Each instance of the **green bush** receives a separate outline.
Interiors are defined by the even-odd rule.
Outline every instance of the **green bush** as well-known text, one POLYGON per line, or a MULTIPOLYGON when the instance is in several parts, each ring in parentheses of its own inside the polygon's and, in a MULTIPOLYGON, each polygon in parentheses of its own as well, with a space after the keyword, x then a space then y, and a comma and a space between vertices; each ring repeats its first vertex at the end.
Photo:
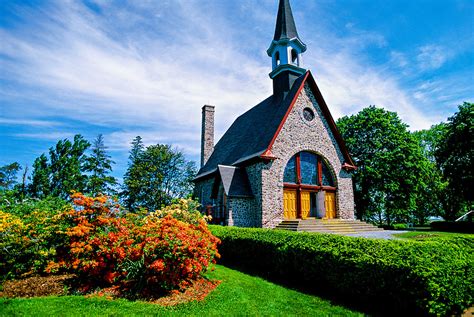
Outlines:
POLYGON ((20 203, 8 204, 3 204, 0 208, 0 273, 3 279, 9 279, 27 273, 42 273, 49 262, 55 259, 57 252, 61 252, 67 242, 64 241, 60 233, 70 226, 60 215, 66 210, 72 208, 68 203, 56 198, 48 198, 44 200, 26 200, 20 203))
POLYGON ((474 284, 474 260, 471 252, 473 248, 467 248, 460 244, 452 243, 448 240, 420 242, 412 241, 391 241, 348 237, 332 235, 301 233, 272 230, 212 226, 211 231, 223 242, 219 251, 224 262, 245 267, 276 277, 311 285, 317 290, 332 294, 341 299, 348 299, 369 305, 378 305, 385 308, 386 312, 413 315, 446 315, 459 312, 473 304, 474 284))
POLYGON ((408 224, 402 223, 396 223, 393 225, 393 229, 396 230, 402 230, 407 229, 409 228, 408 224))

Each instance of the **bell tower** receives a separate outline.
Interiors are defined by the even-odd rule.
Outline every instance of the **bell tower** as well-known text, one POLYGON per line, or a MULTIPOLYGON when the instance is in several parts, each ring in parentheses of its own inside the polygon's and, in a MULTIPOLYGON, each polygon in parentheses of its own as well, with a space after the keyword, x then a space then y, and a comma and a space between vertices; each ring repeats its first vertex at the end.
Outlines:
POLYGON ((272 71, 269 75, 273 82, 273 91, 275 96, 280 95, 284 95, 290 90, 293 83, 299 76, 303 75, 306 71, 302 66, 302 54, 307 50, 306 46, 301 40, 298 35, 289 0, 279 0, 279 4, 274 37, 267 51, 268 56, 272 57, 272 71))

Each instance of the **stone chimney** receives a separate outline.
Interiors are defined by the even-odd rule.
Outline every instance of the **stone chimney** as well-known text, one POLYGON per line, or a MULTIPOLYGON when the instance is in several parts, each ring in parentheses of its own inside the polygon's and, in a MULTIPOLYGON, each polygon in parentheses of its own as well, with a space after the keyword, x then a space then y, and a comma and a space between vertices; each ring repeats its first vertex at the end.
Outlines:
POLYGON ((201 146, 201 167, 205 165, 212 153, 214 149, 214 117, 215 107, 210 105, 204 105, 202 108, 202 123, 201 146))

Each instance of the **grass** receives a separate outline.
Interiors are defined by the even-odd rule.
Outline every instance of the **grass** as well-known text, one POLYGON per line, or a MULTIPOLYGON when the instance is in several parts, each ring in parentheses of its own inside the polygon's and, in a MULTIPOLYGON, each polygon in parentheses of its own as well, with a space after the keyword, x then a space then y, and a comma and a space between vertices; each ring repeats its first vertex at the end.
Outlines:
POLYGON ((469 238, 474 239, 474 234, 455 233, 449 232, 426 231, 409 231, 409 232, 394 234, 394 236, 405 239, 426 240, 435 240, 439 238, 459 238, 457 237, 469 238))
POLYGON ((260 278, 248 275, 217 264, 215 271, 207 273, 209 278, 221 280, 221 284, 202 302, 193 302, 168 308, 143 302, 133 302, 125 300, 109 300, 98 298, 87 298, 80 296, 48 297, 27 299, 0 299, 0 316, 123 316, 165 316, 169 315, 206 316, 231 315, 235 316, 260 315, 299 315, 322 316, 362 316, 363 314, 332 304, 328 301, 274 284, 260 278))

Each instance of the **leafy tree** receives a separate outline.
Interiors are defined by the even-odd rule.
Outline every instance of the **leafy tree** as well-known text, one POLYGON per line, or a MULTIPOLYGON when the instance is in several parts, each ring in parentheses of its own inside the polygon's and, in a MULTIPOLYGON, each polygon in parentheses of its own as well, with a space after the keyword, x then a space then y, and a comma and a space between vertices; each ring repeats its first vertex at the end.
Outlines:
POLYGON ((19 163, 15 162, 14 163, 8 164, 1 167, 0 168, 0 190, 6 190, 13 189, 13 187, 17 182, 16 177, 17 179, 17 174, 21 169, 21 167, 19 163))
POLYGON ((159 208, 163 205, 171 203, 173 198, 184 197, 192 192, 192 183, 191 181, 195 174, 196 170, 194 163, 186 160, 184 156, 181 152, 174 150, 168 145, 152 145, 144 148, 140 138, 136 137, 133 144, 130 153, 130 163, 124 178, 124 190, 123 195, 128 208, 133 210, 139 207, 144 207, 150 210, 155 210, 159 208))
POLYGON ((132 141, 131 146, 132 144, 132 147, 130 151, 129 160, 129 166, 142 154, 145 148, 145 147, 140 136, 136 136, 132 141))
POLYGON ((450 192, 451 203, 448 210, 445 210, 445 218, 449 220, 453 220, 462 212, 472 207, 474 198, 474 103, 465 102, 453 116, 449 118, 446 127, 446 132, 443 139, 435 151, 434 155, 441 170, 449 185, 448 189, 450 192))
POLYGON ((425 166, 427 162, 417 141, 408 130, 406 125, 400 120, 397 114, 372 106, 364 109, 354 116, 346 116, 337 120, 338 127, 358 168, 354 173, 354 190, 357 216, 361 219, 385 223, 389 225, 396 221, 411 221, 411 213, 416 207, 416 196, 419 186, 420 175, 429 167, 425 166))
POLYGON ((131 211, 134 207, 136 201, 143 201, 143 197, 140 197, 141 193, 140 174, 140 170, 137 168, 132 168, 135 164, 144 151, 145 147, 140 136, 136 136, 131 143, 132 147, 129 153, 129 157, 128 168, 124 176, 123 190, 120 195, 123 197, 127 208, 131 211))
POLYGON ((414 132, 413 134, 418 141, 422 149, 424 155, 429 161, 428 166, 420 179, 419 184, 418 196, 416 203, 417 207, 414 211, 414 214, 417 218, 419 223, 423 224, 429 216, 441 216, 446 217, 446 211, 452 209, 452 190, 449 188, 447 180, 443 176, 435 155, 435 153, 439 147, 444 141, 447 128, 446 123, 442 123, 434 125, 429 129, 414 132))
POLYGON ((38 198, 42 198, 47 197, 50 193, 50 169, 47 156, 45 154, 41 154, 38 158, 36 158, 33 164, 32 181, 29 186, 29 191, 32 196, 38 198))
POLYGON ((115 177, 109 175, 112 171, 112 166, 115 162, 110 159, 111 158, 106 151, 107 147, 105 146, 102 134, 99 134, 92 146, 92 154, 85 159, 84 170, 91 174, 88 178, 86 190, 87 193, 95 196, 100 193, 112 195, 115 192, 114 187, 118 183, 115 177))
POLYGON ((87 182, 87 177, 83 172, 83 167, 86 161, 87 157, 85 153, 91 144, 80 135, 75 135, 73 143, 69 139, 60 140, 54 148, 50 148, 49 155, 50 153, 51 191, 51 195, 67 199, 68 199, 72 190, 83 192, 85 190, 87 182))
POLYGON ((72 190, 83 192, 86 188, 87 182, 87 176, 84 172, 84 166, 87 160, 86 151, 91 144, 80 135, 75 135, 73 142, 67 139, 58 141, 57 144, 49 149, 49 160, 44 154, 35 160, 33 167, 33 179, 30 188, 32 195, 36 197, 44 197, 48 195, 68 199, 72 190))
POLYGON ((444 140, 447 128, 447 123, 438 123, 440 124, 432 125, 429 129, 417 131, 413 132, 413 134, 418 141, 422 149, 424 156, 428 158, 431 162, 436 163, 435 153, 439 146, 444 140))

